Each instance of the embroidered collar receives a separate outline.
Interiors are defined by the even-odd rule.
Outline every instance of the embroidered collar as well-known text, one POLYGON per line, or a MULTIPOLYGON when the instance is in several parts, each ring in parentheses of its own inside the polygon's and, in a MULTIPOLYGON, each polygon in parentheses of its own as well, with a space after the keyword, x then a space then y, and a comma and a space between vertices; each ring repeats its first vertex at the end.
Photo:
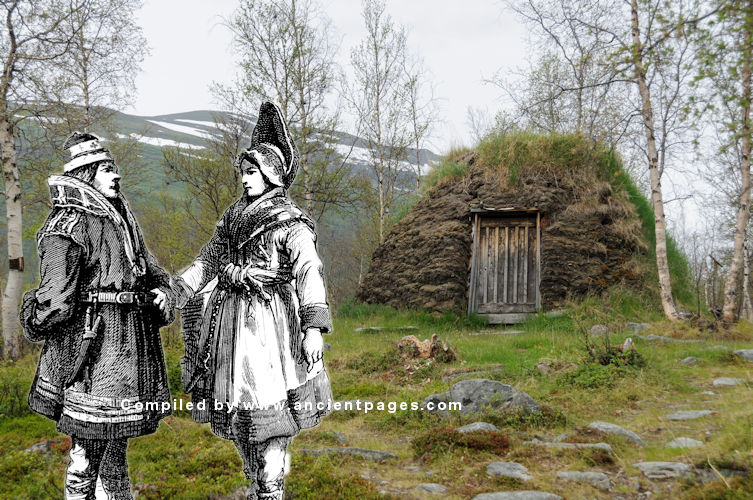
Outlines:
POLYGON ((59 208, 70 208, 90 213, 97 216, 109 218, 115 225, 121 233, 121 240, 124 244, 125 253, 131 265, 134 275, 139 276, 145 274, 145 266, 139 228, 137 223, 124 197, 119 194, 119 198, 125 208, 126 220, 104 196, 91 185, 71 176, 51 175, 48 180, 53 206, 59 208))
POLYGON ((295 220, 301 220, 313 229, 314 224, 287 196, 284 188, 274 188, 244 206, 242 200, 236 201, 236 211, 232 226, 237 239, 237 248, 239 249, 270 229, 284 222, 295 220))

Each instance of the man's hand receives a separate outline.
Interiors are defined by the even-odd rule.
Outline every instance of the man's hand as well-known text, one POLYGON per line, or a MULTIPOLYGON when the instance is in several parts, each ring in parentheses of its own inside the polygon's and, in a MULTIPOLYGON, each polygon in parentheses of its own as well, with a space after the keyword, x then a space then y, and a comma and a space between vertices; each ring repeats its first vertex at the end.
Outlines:
POLYGON ((166 309, 168 301, 167 298, 166 293, 159 289, 160 288, 156 288, 150 291, 156 296, 153 302, 159 309, 164 315, 167 312, 166 309))
POLYGON ((311 371, 315 364, 323 358, 323 341, 321 331, 317 328, 308 328, 305 333, 302 347, 304 356, 308 366, 306 371, 311 371))

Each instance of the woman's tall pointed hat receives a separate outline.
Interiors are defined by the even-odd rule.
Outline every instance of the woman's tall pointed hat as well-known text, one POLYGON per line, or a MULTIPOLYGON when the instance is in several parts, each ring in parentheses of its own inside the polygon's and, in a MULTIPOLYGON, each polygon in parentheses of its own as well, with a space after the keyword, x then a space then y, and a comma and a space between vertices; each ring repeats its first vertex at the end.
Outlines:
POLYGON ((299 154, 290 134, 280 109, 276 104, 268 101, 263 103, 260 107, 257 123, 252 133, 251 144, 237 159, 235 165, 240 169, 243 162, 247 161, 258 165, 262 173, 270 183, 288 189, 293 182, 300 164, 299 154))

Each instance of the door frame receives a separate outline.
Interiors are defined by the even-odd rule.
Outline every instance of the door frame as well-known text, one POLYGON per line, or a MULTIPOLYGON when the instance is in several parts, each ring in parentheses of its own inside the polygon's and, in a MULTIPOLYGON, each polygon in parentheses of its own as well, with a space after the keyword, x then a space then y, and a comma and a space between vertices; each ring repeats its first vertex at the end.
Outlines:
MULTIPOLYGON (((536 224, 536 248, 535 305, 536 311, 541 310, 541 295, 540 291, 541 273, 541 215, 538 209, 502 208, 487 208, 482 205, 470 209, 472 217, 472 246, 468 300, 467 312, 469 316, 475 312, 473 308, 476 300, 476 281, 478 277, 478 256, 480 240, 480 226, 482 218, 499 218, 520 216, 529 217, 535 216, 536 224)), ((524 321, 528 313, 512 313, 510 314, 478 314, 488 319, 490 323, 515 323, 524 321)))

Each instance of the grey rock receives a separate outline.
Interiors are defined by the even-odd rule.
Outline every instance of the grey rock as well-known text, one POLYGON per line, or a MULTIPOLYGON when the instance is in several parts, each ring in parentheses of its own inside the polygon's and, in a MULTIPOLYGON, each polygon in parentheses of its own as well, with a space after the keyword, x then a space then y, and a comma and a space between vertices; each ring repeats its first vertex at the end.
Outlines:
POLYGON ((562 500, 562 497, 551 493, 538 491, 509 491, 503 492, 483 493, 475 496, 472 500, 562 500))
POLYGON ((378 450, 373 450, 354 447, 344 447, 340 448, 308 449, 302 449, 301 452, 314 455, 337 454, 358 456, 366 459, 379 461, 388 459, 397 458, 397 455, 391 453, 378 450))
POLYGON ((590 336, 602 336, 607 334, 608 330, 606 326, 604 325, 597 324, 597 325, 592 326, 589 332, 590 336))
POLYGON ((753 362, 753 349, 741 349, 743 350, 738 350, 734 351, 734 354, 742 359, 746 361, 753 362))
POLYGON ((588 425, 588 428, 599 431, 604 433, 617 435, 625 437, 642 447, 646 446, 644 441, 634 432, 612 423, 600 421, 595 421, 588 425))
POLYGON ((539 441, 533 440, 535 441, 526 441, 522 444, 527 445, 563 449, 601 449, 611 454, 613 452, 611 447, 609 444, 601 442, 597 443, 571 443, 555 442, 539 441))
POLYGON ((689 356, 681 360, 680 363, 684 365, 691 365, 691 366, 696 364, 700 361, 699 358, 693 356, 689 356))
POLYGON ((522 334, 523 330, 504 329, 500 330, 483 330, 469 333, 469 335, 477 336, 482 335, 503 335, 512 336, 522 334))
POLYGON ((408 466, 401 467, 405 470, 418 473, 419 471, 420 473, 421 469, 419 466, 410 465, 406 465, 408 466))
POLYGON ((587 471, 562 471, 557 473, 557 477, 563 480, 582 483, 583 482, 590 484, 597 488, 604 490, 608 490, 611 486, 609 478, 603 472, 587 471))
POLYGON ((371 333, 378 332, 384 329, 384 327, 378 326, 374 326, 370 327, 360 327, 353 330, 357 333, 371 333))
POLYGON ((551 364, 547 362, 540 362, 535 365, 535 369, 539 371, 541 374, 546 375, 550 374, 553 370, 553 368, 551 364))
POLYGON ((723 468, 718 470, 718 473, 715 471, 707 469, 696 469, 695 474, 702 483, 707 483, 721 480, 720 479, 720 475, 725 478, 742 477, 746 477, 749 473, 746 471, 735 470, 723 468))
POLYGON ((638 336, 648 341, 658 341, 670 343, 689 344, 696 344, 703 343, 703 340, 695 339, 678 339, 652 334, 645 336, 638 336))
POLYGON ((644 323, 628 322, 626 324, 626 329, 632 332, 633 333, 637 333, 649 328, 652 326, 648 323, 644 323))
POLYGON ((682 421, 691 420, 704 417, 713 414, 713 411, 707 410, 682 410, 665 416, 667 419, 675 421, 682 421))
POLYGON ((670 442, 666 444, 666 447, 671 448, 695 448, 703 446, 703 442, 691 438, 685 437, 679 437, 670 442))
POLYGON ((566 315, 566 311, 564 310, 555 310, 544 313, 544 316, 548 318, 557 318, 562 317, 566 315))
POLYGON ((26 453, 41 452, 48 452, 51 448, 51 444, 55 442, 52 440, 46 440, 34 444, 30 447, 24 450, 26 453))
POLYGON ((492 424, 484 422, 476 422, 457 428, 458 431, 462 433, 467 433, 481 431, 490 431, 494 432, 498 431, 498 428, 492 424))
POLYGON ((699 394, 703 395, 710 396, 717 396, 718 394, 712 391, 703 391, 699 394))
POLYGON ((332 347, 331 344, 324 342, 323 345, 323 350, 327 352, 331 352, 332 351, 332 347))
POLYGON ((487 475, 496 476, 507 477, 524 481, 528 481, 532 479, 532 476, 528 474, 528 469, 523 465, 513 462, 492 462, 487 466, 486 471, 487 475))
POLYGON ((449 391, 431 395, 424 399, 424 408, 430 403, 434 404, 431 412, 447 415, 450 411, 437 409, 438 403, 458 402, 462 404, 461 414, 478 412, 487 407, 495 409, 502 410, 513 407, 526 409, 530 411, 539 411, 541 406, 526 393, 506 384, 496 381, 485 379, 471 379, 458 382, 451 387, 449 391))
POLYGON ((713 387, 729 387, 738 385, 744 383, 745 379, 738 378, 722 377, 723 378, 718 378, 713 381, 713 387))
POLYGON ((416 489, 430 493, 434 493, 437 494, 446 492, 448 488, 443 485, 435 483, 422 483, 417 486, 416 489))
POLYGON ((691 474, 693 472, 693 468, 688 464, 677 462, 669 462, 658 461, 654 462, 641 462, 632 465, 639 469, 647 477, 651 479, 667 479, 679 477, 691 474))
POLYGON ((715 345, 708 348, 710 350, 722 350, 726 351, 730 349, 729 348, 725 346, 721 345, 715 345))

